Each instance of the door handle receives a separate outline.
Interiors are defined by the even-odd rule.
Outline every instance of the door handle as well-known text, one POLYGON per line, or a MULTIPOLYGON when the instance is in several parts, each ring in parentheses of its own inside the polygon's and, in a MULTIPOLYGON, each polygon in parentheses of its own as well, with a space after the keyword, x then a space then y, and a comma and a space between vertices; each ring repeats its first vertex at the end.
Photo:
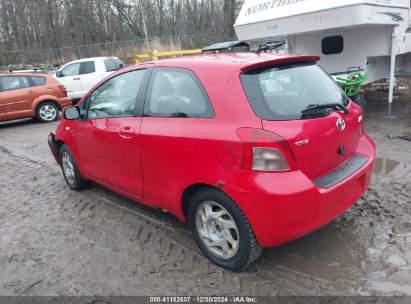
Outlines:
POLYGON ((75 78, 72 80, 80 80, 80 78, 75 78))
POLYGON ((27 92, 29 93, 27 94, 35 94, 36 92, 31 90, 27 92))
POLYGON ((129 127, 124 127, 120 129, 119 132, 120 137, 128 139, 129 138, 133 137, 134 133, 135 135, 135 130, 133 128, 129 127))

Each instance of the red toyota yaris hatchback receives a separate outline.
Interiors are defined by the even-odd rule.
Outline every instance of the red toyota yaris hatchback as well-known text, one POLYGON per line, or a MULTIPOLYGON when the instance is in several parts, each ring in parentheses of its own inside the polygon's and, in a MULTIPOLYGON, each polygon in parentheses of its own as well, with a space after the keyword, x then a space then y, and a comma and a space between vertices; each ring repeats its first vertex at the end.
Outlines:
POLYGON ((83 188, 87 181, 93 181, 121 194, 151 207, 164 209, 190 225, 195 241, 203 253, 218 266, 233 270, 244 269, 260 255, 263 247, 273 247, 300 237, 326 224, 344 212, 360 198, 369 185, 375 157, 375 145, 364 132, 361 109, 346 96, 335 83, 315 62, 320 58, 312 56, 254 54, 218 54, 166 60, 127 67, 105 79, 88 93, 77 106, 66 109, 56 133, 49 136, 50 149, 61 166, 68 188, 75 190, 83 188))

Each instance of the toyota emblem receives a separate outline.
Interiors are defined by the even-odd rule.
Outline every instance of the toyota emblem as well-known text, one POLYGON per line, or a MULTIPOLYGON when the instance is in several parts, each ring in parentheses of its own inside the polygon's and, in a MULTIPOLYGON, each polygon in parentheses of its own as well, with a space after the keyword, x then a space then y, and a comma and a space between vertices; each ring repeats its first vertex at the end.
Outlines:
POLYGON ((346 127, 346 123, 345 123, 344 119, 341 118, 337 120, 336 125, 338 130, 340 131, 344 131, 345 127, 346 127))

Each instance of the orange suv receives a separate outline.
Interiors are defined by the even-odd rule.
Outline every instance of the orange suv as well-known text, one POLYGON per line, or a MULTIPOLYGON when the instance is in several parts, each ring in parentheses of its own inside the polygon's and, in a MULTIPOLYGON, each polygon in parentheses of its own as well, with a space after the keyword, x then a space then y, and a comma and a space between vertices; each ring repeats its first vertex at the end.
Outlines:
POLYGON ((60 112, 63 108, 72 105, 71 101, 67 96, 66 88, 50 75, 37 73, 10 73, 8 74, 0 74, 0 121, 13 120, 17 119, 35 117, 42 122, 50 122, 58 120, 60 112))

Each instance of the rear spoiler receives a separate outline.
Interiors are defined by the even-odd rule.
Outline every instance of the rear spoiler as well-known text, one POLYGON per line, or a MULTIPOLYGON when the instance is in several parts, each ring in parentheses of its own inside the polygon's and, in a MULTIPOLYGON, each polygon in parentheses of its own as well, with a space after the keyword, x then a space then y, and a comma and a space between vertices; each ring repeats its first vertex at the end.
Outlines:
POLYGON ((233 48, 241 47, 245 47, 247 53, 250 49, 250 45, 248 42, 242 41, 229 41, 227 42, 217 43, 210 46, 208 46, 202 49, 202 53, 211 52, 227 52, 231 50, 233 48))
POLYGON ((316 55, 285 55, 287 56, 282 55, 280 56, 273 56, 272 58, 268 57, 262 57, 267 60, 252 63, 241 68, 241 71, 244 72, 252 70, 262 69, 262 68, 275 66, 290 63, 312 62, 316 62, 320 60, 320 56, 316 55))

